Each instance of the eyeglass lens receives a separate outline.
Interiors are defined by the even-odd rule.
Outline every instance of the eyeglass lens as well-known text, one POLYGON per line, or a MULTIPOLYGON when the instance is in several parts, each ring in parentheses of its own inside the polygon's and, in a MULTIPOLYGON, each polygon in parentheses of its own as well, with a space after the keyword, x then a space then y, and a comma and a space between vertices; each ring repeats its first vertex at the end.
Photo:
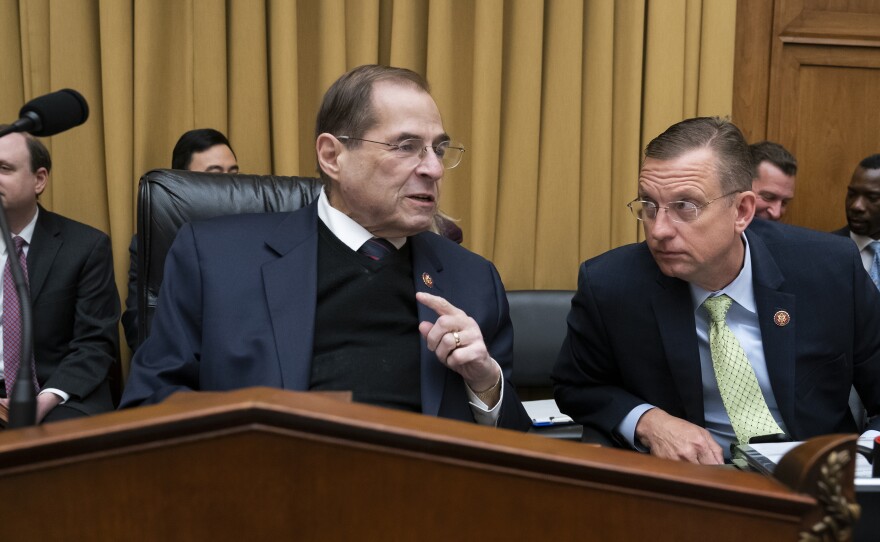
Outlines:
POLYGON ((428 147, 431 147, 436 156, 444 165, 444 167, 449 168, 455 167, 460 161, 462 157, 462 149, 456 147, 452 147, 448 140, 433 146, 427 145, 422 139, 409 139, 401 142, 397 145, 398 150, 405 155, 420 159, 423 159, 428 147))
MULTIPOLYGON (((695 220, 697 217, 699 208, 691 202, 679 201, 671 202, 666 206, 662 207, 669 213, 672 220, 679 222, 687 222, 695 220)), ((637 201, 631 202, 630 209, 638 220, 654 220, 660 208, 654 202, 637 201)))

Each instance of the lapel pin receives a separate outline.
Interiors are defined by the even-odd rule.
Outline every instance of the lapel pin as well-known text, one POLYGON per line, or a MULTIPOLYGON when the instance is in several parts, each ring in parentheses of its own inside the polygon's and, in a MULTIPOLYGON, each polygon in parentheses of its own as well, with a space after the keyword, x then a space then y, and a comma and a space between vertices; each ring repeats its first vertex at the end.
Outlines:
POLYGON ((432 277, 426 272, 421 274, 421 276, 424 283, 428 288, 433 288, 433 284, 434 284, 432 277))
POLYGON ((778 310, 774 315, 773 319, 775 324, 780 327, 786 326, 790 322, 791 318, 788 312, 783 310, 778 310))

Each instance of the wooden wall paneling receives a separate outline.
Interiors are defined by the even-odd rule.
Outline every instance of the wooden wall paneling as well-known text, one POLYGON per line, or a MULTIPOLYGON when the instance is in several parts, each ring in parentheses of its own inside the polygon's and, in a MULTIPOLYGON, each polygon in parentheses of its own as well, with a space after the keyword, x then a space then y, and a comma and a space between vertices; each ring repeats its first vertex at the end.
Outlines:
POLYGON ((756 142, 766 138, 767 111, 770 81, 771 47, 773 32, 772 26, 774 2, 765 0, 740 0, 737 4, 737 14, 734 69, 734 83, 732 119, 740 128, 749 142, 756 142))
POLYGON ((836 2, 817 0, 778 0, 775 5, 770 86, 767 116, 767 138, 785 145, 798 158, 799 167, 796 197, 785 218, 786 222, 825 231, 845 226, 844 197, 854 167, 864 157, 880 150, 880 95, 876 91, 880 86, 880 2, 865 12, 841 12, 828 9, 864 9, 860 2, 836 2))
POLYGON ((791 146, 799 161, 798 185, 795 199, 786 216, 788 222, 826 231, 845 226, 844 198, 851 175, 857 163, 866 156, 880 151, 880 72, 880 50, 845 48, 828 49, 823 47, 800 46, 785 49, 784 55, 789 62, 780 71, 779 92, 782 98, 776 129, 770 129, 770 137, 791 146))
POLYGON ((846 187, 857 162, 868 155, 880 151, 880 111, 876 89, 880 88, 880 2, 860 0, 740 0, 738 4, 733 119, 751 142, 768 139, 779 142, 794 153, 800 164, 796 197, 785 218, 787 222, 822 230, 836 229, 846 223, 843 205, 846 187))

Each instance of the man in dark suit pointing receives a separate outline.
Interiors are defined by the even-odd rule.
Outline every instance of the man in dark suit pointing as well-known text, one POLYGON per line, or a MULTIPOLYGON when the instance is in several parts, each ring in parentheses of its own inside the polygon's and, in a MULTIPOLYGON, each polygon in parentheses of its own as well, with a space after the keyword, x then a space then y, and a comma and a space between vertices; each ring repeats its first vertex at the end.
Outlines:
POLYGON ((554 371, 556 399, 562 410, 584 425, 587 435, 662 457, 709 464, 720 463, 733 443, 744 443, 754 438, 805 439, 826 433, 858 431, 847 401, 854 384, 871 416, 880 408, 880 296, 864 270, 854 244, 840 237, 762 220, 753 220, 755 205, 748 148, 738 128, 718 118, 696 118, 675 124, 648 144, 639 177, 638 197, 628 205, 644 227, 646 242, 619 248, 583 263, 568 322, 568 333, 554 371))
POLYGON ((512 332, 504 289, 492 263, 429 231, 437 210, 443 174, 459 163, 464 149, 450 141, 424 79, 410 70, 363 65, 340 77, 325 94, 316 125, 316 153, 325 188, 315 203, 297 212, 229 217, 183 227, 169 253, 152 334, 135 355, 122 406, 157 402, 178 390, 222 390, 265 384, 295 390, 352 390, 356 401, 478 423, 525 429, 528 419, 508 379, 511 365, 512 332))

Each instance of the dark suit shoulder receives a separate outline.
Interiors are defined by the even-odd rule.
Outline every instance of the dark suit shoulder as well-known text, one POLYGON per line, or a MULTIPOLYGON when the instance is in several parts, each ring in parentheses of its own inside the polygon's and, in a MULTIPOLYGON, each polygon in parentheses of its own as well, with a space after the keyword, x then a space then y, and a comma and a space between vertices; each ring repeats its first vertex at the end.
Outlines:
MULTIPOLYGON (((653 260, 647 245, 645 242, 640 242, 621 246, 607 251, 583 262, 583 266, 600 271, 615 271, 621 267, 627 267, 635 264, 653 260)), ((644 269, 640 268, 635 271, 644 269)))
POLYGON ((648 295, 667 281, 678 280, 663 276, 656 264, 645 242, 618 247, 589 259, 582 263, 578 278, 578 289, 590 293, 598 299, 607 299, 617 303, 622 298, 648 295))
POLYGON ((479 264, 492 263, 482 256, 465 248, 457 243, 441 235, 431 232, 423 232, 411 237, 415 243, 421 243, 430 248, 443 260, 444 264, 451 263, 474 264, 479 264))
POLYGON ((794 292, 802 291, 816 293, 816 289, 844 292, 851 287, 853 274, 863 272, 857 245, 850 238, 830 233, 762 220, 755 220, 746 231, 751 247, 753 272, 770 286, 784 276, 786 290, 794 292))
POLYGON ((646 243, 642 242, 623 246, 612 249, 587 260, 582 265, 582 271, 587 272, 592 275, 605 276, 610 278, 619 277, 629 280, 639 277, 654 279, 659 271, 646 243))
POLYGON ((66 217, 62 215, 46 210, 41 207, 39 212, 38 223, 45 229, 54 235, 62 234, 71 238, 92 241, 103 239, 109 240, 109 236, 101 230, 91 226, 66 217))
POLYGON ((302 210, 291 212, 277 212, 257 213, 237 214, 220 216, 201 221, 193 222, 192 224, 194 228, 201 232, 208 233, 222 233, 240 230, 245 232, 254 231, 264 231, 268 228, 273 228, 296 213, 302 210))
POLYGON ((792 225, 755 218, 746 230, 748 234, 757 235, 771 251, 784 251, 789 250, 801 252, 805 250, 851 252, 854 248, 854 244, 848 239, 834 233, 819 231, 792 225))
POLYGON ((222 254, 256 250, 263 254, 275 253, 286 254, 306 240, 317 236, 317 207, 316 202, 292 212, 273 212, 226 215, 192 223, 183 227, 191 229, 196 243, 222 254), (263 250, 267 247, 272 250, 268 252, 263 250))

